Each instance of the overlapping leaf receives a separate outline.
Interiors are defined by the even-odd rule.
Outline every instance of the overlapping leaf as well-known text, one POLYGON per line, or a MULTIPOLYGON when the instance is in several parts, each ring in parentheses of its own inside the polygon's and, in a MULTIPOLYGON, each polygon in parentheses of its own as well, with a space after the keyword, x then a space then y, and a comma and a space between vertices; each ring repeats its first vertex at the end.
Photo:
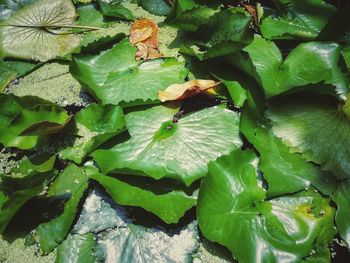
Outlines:
POLYGON ((115 136, 124 130, 125 122, 122 109, 121 107, 113 105, 107 105, 91 104, 76 114, 75 119, 76 123, 83 125, 95 134, 92 138, 82 143, 72 147, 67 148, 61 151, 60 152, 60 158, 74 161, 76 163, 81 163, 86 156, 106 141, 111 138, 115 136))
POLYGON ((45 61, 58 57, 62 57, 71 52, 79 46, 80 42, 80 38, 71 32, 69 28, 74 27, 74 20, 76 16, 75 7, 70 0, 59 0, 53 1, 39 0, 31 4, 26 6, 13 14, 6 20, 0 24, 0 54, 5 57, 11 57, 23 59, 45 61))
POLYGON ((338 64, 340 53, 339 45, 335 43, 323 42, 311 42, 300 44, 289 53, 286 59, 283 60, 281 52, 275 43, 256 36, 251 44, 244 49, 245 53, 231 57, 230 62, 231 63, 244 71, 249 75, 253 77, 260 83, 268 97, 271 97, 289 90, 293 88, 321 82, 328 84, 334 85, 337 92, 343 99, 349 91, 349 80, 347 76, 343 74, 338 64))
POLYGON ((142 101, 156 101, 158 97, 158 91, 163 90, 174 83, 182 83, 187 74, 187 70, 184 66, 184 62, 179 62, 173 58, 158 59, 140 63, 135 60, 135 56, 136 50, 126 38, 110 49, 96 56, 84 56, 75 58, 75 63, 72 69, 76 77, 87 85, 87 88, 103 103, 117 104, 121 102, 128 103, 132 102, 137 104, 137 100, 142 101))
POLYGON ((20 208, 28 201, 40 193, 50 181, 54 177, 55 173, 53 170, 53 166, 55 161, 54 157, 48 159, 46 158, 36 157, 38 158, 25 159, 19 163, 19 166, 11 170, 9 175, 1 175, 0 178, 1 182, 0 187, 0 233, 4 232, 8 224, 20 208))
POLYGON ((336 181, 330 172, 322 171, 311 163, 308 163, 299 153, 291 153, 289 147, 283 144, 283 142, 273 134, 271 130, 267 128, 267 122, 255 111, 251 108, 252 106, 244 105, 241 121, 241 130, 248 140, 256 148, 259 153, 259 168, 263 173, 264 177, 267 181, 268 185, 267 196, 279 196, 284 194, 293 193, 309 188, 312 185, 325 194, 331 194, 336 188, 336 181))
POLYGON ((0 130, 0 143, 7 147, 14 147, 22 149, 30 149, 35 147, 44 136, 55 133, 64 128, 69 120, 69 116, 65 110, 51 103, 36 97, 17 97, 13 95, 8 95, 2 94, 0 97, 0 121, 1 125, 0 130))
POLYGON ((135 17, 131 11, 122 5, 123 0, 98 0, 99 6, 100 4, 101 11, 104 16, 113 17, 129 20, 133 20, 136 18, 135 17))
POLYGON ((298 262, 311 253, 314 249, 318 250, 323 248, 331 241, 334 234, 333 220, 334 210, 328 203, 329 201, 312 191, 290 196, 281 197, 264 202, 265 192, 258 184, 256 168, 258 159, 252 151, 233 151, 230 155, 222 157, 209 165, 209 173, 203 180, 199 195, 197 214, 200 228, 205 236, 210 240, 223 244, 230 249, 236 259, 240 262, 273 262, 282 259, 289 262, 298 262))
POLYGON ((80 168, 74 165, 70 165, 61 173, 58 176, 48 190, 49 196, 53 197, 56 196, 70 196, 69 200, 65 204, 63 213, 50 221, 39 225, 35 232, 35 237, 44 253, 48 253, 57 247, 66 237, 76 216, 76 215, 80 201, 88 185, 88 178, 82 168, 80 168))
POLYGON ((207 165, 210 160, 214 160, 223 154, 229 153, 232 149, 239 148, 242 143, 239 137, 239 120, 237 114, 220 106, 205 109, 188 115, 182 118, 176 123, 172 123, 172 117, 178 110, 162 106, 158 106, 144 111, 134 112, 126 115, 126 125, 131 136, 130 140, 107 150, 98 150, 92 154, 95 160, 103 172, 120 171, 130 170, 137 174, 141 172, 156 179, 167 177, 182 180, 186 185, 190 185, 194 181, 204 176, 207 171, 207 165))
POLYGON ((148 189, 144 189, 140 186, 136 186, 109 176, 105 176, 101 174, 96 173, 90 176, 93 179, 99 182, 106 190, 117 204, 132 206, 139 206, 156 215, 168 224, 173 223, 177 223, 184 213, 196 204, 196 197, 187 196, 182 190, 171 190, 168 192, 157 194, 148 189))
POLYGON ((343 240, 346 242, 348 247, 350 246, 350 226, 348 218, 350 205, 350 182, 349 180, 345 180, 341 182, 340 182, 338 186, 337 190, 334 195, 333 198, 338 207, 335 218, 338 231, 343 240))
POLYGON ((330 171, 338 178, 350 178, 350 138, 348 138, 350 133, 350 124, 349 119, 344 112, 335 105, 335 102, 325 96, 313 94, 302 94, 302 98, 298 93, 298 95, 281 98, 277 101, 275 100, 271 103, 267 114, 268 118, 272 120, 274 134, 285 142, 291 149, 294 152, 302 153, 304 157, 308 160, 321 165, 321 169, 330 171))
POLYGON ((331 16, 336 12, 336 8, 330 4, 327 3, 323 0, 306 0, 302 1, 296 0, 278 0, 274 2, 277 5, 276 12, 270 14, 264 18, 262 20, 260 27, 261 32, 264 37, 268 39, 304 39, 306 40, 315 39, 326 24, 331 16))

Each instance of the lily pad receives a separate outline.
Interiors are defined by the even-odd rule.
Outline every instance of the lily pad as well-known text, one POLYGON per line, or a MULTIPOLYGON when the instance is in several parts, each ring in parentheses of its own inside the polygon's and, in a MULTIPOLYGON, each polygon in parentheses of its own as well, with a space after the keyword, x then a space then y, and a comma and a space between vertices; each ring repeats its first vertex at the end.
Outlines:
POLYGON ((0 132, 0 142, 6 147, 15 147, 21 149, 30 149, 35 147, 44 136, 55 133, 64 128, 70 118, 65 110, 49 102, 36 97, 32 97, 28 96, 24 97, 19 97, 12 95, 0 94, 0 121, 1 125, 0 132))
POLYGON ((137 206, 141 207, 159 217, 168 224, 177 223, 187 210, 196 205, 196 197, 187 196, 183 191, 177 190, 170 190, 165 193, 154 193, 150 190, 135 186, 132 185, 112 177, 97 173, 90 176, 93 179, 100 183, 110 195, 115 202, 120 205, 137 206))
POLYGON ((335 105, 334 102, 325 96, 313 94, 303 94, 302 97, 298 95, 288 97, 288 101, 284 98, 280 98, 271 102, 267 113, 267 117, 272 120, 273 130, 274 134, 283 140, 283 142, 291 148, 292 152, 302 153, 304 157, 308 160, 321 165, 321 169, 331 171, 338 178, 350 178, 350 138, 348 138, 350 133, 350 123, 349 119, 344 112, 335 105))
POLYGON ((71 164, 61 173, 60 173, 48 190, 49 196, 54 197, 61 197, 70 196, 69 200, 65 204, 63 213, 50 221, 40 224, 35 231, 35 237, 44 253, 49 253, 59 245, 66 237, 74 221, 80 201, 88 185, 88 178, 83 169, 71 164))
POLYGON ((123 112, 121 107, 113 105, 107 105, 91 104, 76 114, 75 119, 76 122, 86 127, 95 134, 92 138, 82 143, 72 147, 67 148, 59 152, 61 159, 71 160, 79 164, 83 161, 86 156, 105 142, 111 138, 124 131, 125 122, 123 112))
POLYGON ((130 113, 126 115, 126 125, 131 136, 130 140, 107 150, 97 150, 92 155, 104 174, 106 172, 131 170, 133 173, 146 175, 158 179, 165 177, 172 178, 183 181, 187 185, 204 176, 207 172, 207 165, 210 160, 214 160, 220 156, 228 153, 232 150, 240 147, 242 143, 239 137, 239 123, 238 114, 228 110, 220 106, 209 108, 190 114, 180 119, 177 124, 171 121, 177 109, 170 108, 162 106, 157 106, 147 110, 130 113))
POLYGON ((68 30, 74 26, 74 22, 76 15, 75 7, 70 0, 59 0, 53 1, 39 0, 30 5, 27 5, 12 15, 0 25, 0 53, 5 57, 11 57, 23 59, 45 61, 58 57, 62 57, 67 54, 70 53, 80 45, 80 38, 68 30))
POLYGON ((338 207, 335 218, 337 227, 340 235, 342 238, 346 243, 349 249, 350 245, 350 226, 349 222, 348 217, 350 210, 350 180, 345 180, 341 182, 340 182, 338 186, 337 190, 333 196, 333 200, 334 200, 338 207))
POLYGON ((337 93, 344 99, 349 90, 349 78, 343 73, 338 65, 340 54, 340 48, 338 44, 329 42, 309 42, 300 44, 289 53, 286 59, 283 60, 282 54, 276 44, 261 37, 255 36, 254 41, 242 50, 246 52, 229 58, 229 62, 241 69, 254 78, 260 83, 264 90, 267 97, 271 97, 287 91, 293 88, 321 82, 335 86, 337 93))
POLYGON ((279 197, 265 202, 265 191, 259 186, 257 178, 257 158, 253 152, 237 150, 209 164, 209 173, 203 180, 199 195, 197 214, 199 225, 205 237, 212 241, 218 242, 229 248, 235 258, 240 262, 274 262, 282 258, 289 262, 298 262, 310 254, 313 249, 317 250, 326 246, 332 239, 335 233, 333 223, 334 209, 328 204, 329 200, 323 198, 313 191, 300 193, 295 195, 279 197), (264 253, 260 250, 264 247, 264 253))
POLYGON ((38 158, 25 159, 19 163, 18 167, 13 168, 8 175, 0 175, 1 184, 0 185, 0 233, 4 232, 9 222, 21 207, 28 201, 40 193, 55 175, 56 174, 53 170, 53 166, 55 161, 55 157, 47 159, 47 158, 42 159, 38 158))
POLYGON ((263 173, 264 178, 267 180, 268 186, 267 193, 268 197, 278 196, 297 192, 301 190, 310 188, 312 185, 324 194, 330 194, 334 192, 336 188, 336 178, 329 172, 321 170, 312 163, 308 162, 301 154, 291 152, 289 147, 282 142, 279 138, 275 136, 269 126, 267 121, 254 106, 254 102, 249 98, 242 110, 241 125, 241 132, 245 135, 248 140, 256 149, 259 153, 259 168, 263 173))
POLYGON ((260 27, 263 36, 268 39, 300 39, 311 40, 316 38, 328 21, 331 16, 336 12, 336 8, 332 5, 327 3, 323 0, 306 0, 302 1, 290 0, 278 0, 274 2, 277 5, 276 12, 269 15, 263 18, 260 27))
POLYGON ((87 85, 88 90, 98 98, 103 104, 111 104, 126 103, 141 104, 147 101, 158 101, 158 90, 164 90, 173 83, 183 83, 188 71, 184 66, 184 63, 178 61, 174 58, 161 58, 141 63, 135 60, 136 48, 132 46, 128 39, 124 39, 112 48, 103 52, 96 56, 86 56, 76 57, 72 68, 74 76, 87 85), (134 102, 139 99, 141 102, 134 102))

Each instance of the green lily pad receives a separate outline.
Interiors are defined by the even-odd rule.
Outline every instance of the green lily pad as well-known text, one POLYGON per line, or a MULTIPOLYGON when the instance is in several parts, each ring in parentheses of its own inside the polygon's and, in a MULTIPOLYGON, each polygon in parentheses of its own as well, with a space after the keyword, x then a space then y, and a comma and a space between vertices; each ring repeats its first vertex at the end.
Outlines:
POLYGON ((40 224, 35 231, 35 237, 44 253, 49 253, 59 245, 66 237, 75 219, 79 204, 88 185, 88 178, 83 169, 74 165, 70 165, 61 173, 57 177, 48 190, 48 196, 55 197, 70 196, 69 200, 65 204, 63 213, 50 221, 40 224))
POLYGON ((99 6, 100 4, 101 11, 104 16, 120 18, 121 19, 133 20, 136 18, 135 17, 131 11, 122 5, 123 0, 98 0, 99 6))
POLYGON ((37 65, 33 64, 33 63, 17 61, 6 61, 0 60, 0 92, 2 92, 11 81, 17 77, 23 76, 35 68, 37 65))
POLYGON ((280 98, 271 102, 266 115, 272 122, 274 134, 290 147, 292 152, 302 153, 304 158, 308 160, 321 165, 321 169, 331 171, 338 178, 350 178, 350 138, 348 138, 350 134, 350 123, 349 119, 344 112, 335 105, 334 102, 325 96, 313 94, 299 94, 285 98, 280 98))
POLYGON ((54 1, 38 0, 33 3, 24 7, 13 14, 6 20, 1 23, 0 28, 0 54, 5 57, 9 57, 32 60, 36 60, 44 62, 57 57, 62 57, 70 53, 80 45, 80 38, 68 29, 74 27, 74 22, 76 15, 75 7, 70 0, 58 0, 54 1))
MULTIPOLYGON (((213 15, 207 23, 199 28, 197 32, 197 36, 194 40, 200 47, 205 49, 205 52, 193 52, 200 60, 204 60, 212 58, 236 53, 249 44, 253 39, 253 32, 250 27, 252 20, 251 16, 241 8, 232 8, 220 12, 213 15)), ((179 50, 187 53, 185 48, 179 50)))
POLYGON ((44 136, 55 133, 64 128, 70 118, 65 110, 49 102, 36 97, 32 97, 28 96, 24 97, 18 97, 13 95, 1 94, 0 97, 0 142, 6 147, 15 147, 21 149, 30 149, 35 147, 44 136))
POLYGON ((171 2, 170 2, 166 0, 140 0, 140 5, 147 11, 152 14, 163 16, 168 14, 170 12, 171 8, 171 2))
POLYGON ((252 145, 256 148, 259 153, 259 168, 263 173, 264 178, 267 180, 268 186, 267 193, 268 197, 279 196, 286 194, 294 193, 304 189, 308 189, 311 185, 315 187, 324 194, 330 194, 334 192, 336 188, 336 179, 330 172, 322 171, 313 164, 308 162, 301 154, 291 152, 289 147, 284 144, 279 138, 274 135, 268 124, 266 119, 260 114, 254 106, 254 103, 249 99, 247 104, 243 107, 241 121, 241 131, 252 145))
POLYGON ((131 136, 131 139, 108 150, 97 150, 92 155, 103 173, 129 170, 133 173, 146 175, 158 179, 165 177, 172 178, 183 181, 187 185, 204 176, 207 172, 207 165, 210 160, 214 160, 220 156, 228 153, 232 150, 240 147, 242 143, 239 137, 239 121, 238 114, 228 110, 220 106, 209 108, 190 114, 182 118, 176 123, 171 122, 173 116, 178 110, 162 106, 158 106, 147 110, 130 113, 126 115, 126 125, 131 136))
POLYGON ((350 224, 348 218, 350 211, 350 180, 345 180, 341 182, 340 182, 338 186, 337 191, 334 193, 333 198, 334 202, 336 203, 338 207, 335 218, 338 231, 343 240, 345 241, 349 249, 350 245, 350 224))
POLYGON ((83 161, 85 157, 98 147, 109 139, 124 131, 125 122, 123 112, 121 107, 113 105, 90 104, 90 105, 79 112, 75 116, 75 121, 80 124, 83 125, 96 135, 92 136, 89 140, 75 146, 67 148, 63 150, 59 153, 61 159, 71 160, 79 164, 83 161))
POLYGON ((40 193, 55 175, 56 174, 53 170, 53 166, 55 161, 55 157, 47 158, 35 157, 37 158, 25 159, 18 164, 18 167, 13 168, 8 175, 0 175, 1 184, 0 185, 0 233, 4 232, 8 224, 22 206, 28 201, 40 193))
POLYGON ((179 28, 183 30, 193 32, 197 31, 199 27, 207 23, 209 18, 210 18, 218 11, 209 7, 202 5, 197 4, 195 0, 179 0, 175 1, 174 5, 171 11, 167 17, 165 21, 168 25, 179 28))
POLYGON ((128 103, 132 102, 137 104, 136 100, 140 100, 143 105, 145 101, 158 101, 158 90, 164 90, 169 86, 175 83, 182 83, 187 75, 188 70, 184 67, 184 63, 178 61, 174 58, 163 58, 147 61, 142 63, 135 60, 136 48, 132 46, 128 39, 124 39, 112 48, 103 52, 96 56, 83 56, 75 58, 72 68, 73 75, 87 85, 88 90, 98 98, 103 104, 111 104, 128 103))
POLYGON ((329 200, 323 198, 318 194, 312 191, 289 196, 285 196, 265 201, 265 191, 258 185, 257 174, 257 165, 258 159, 252 151, 237 151, 220 158, 216 161, 209 164, 209 172, 202 182, 198 200, 197 215, 200 228, 206 238, 212 241, 218 242, 229 248, 235 258, 240 262, 276 262, 282 258, 289 262, 298 262, 310 254, 312 250, 318 250, 324 248, 332 239, 335 233, 333 223, 334 209, 328 204, 329 200), (265 253, 261 252, 262 247, 265 253))
POLYGON ((273 13, 263 18, 260 27, 261 32, 264 38, 271 39, 303 39, 308 40, 316 38, 328 21, 336 11, 336 9, 333 5, 329 4, 322 0, 306 0, 302 1, 294 0, 278 0, 274 2, 277 6, 276 13, 273 13))
POLYGON ((89 177, 100 183, 105 188, 107 192, 118 205, 139 206, 156 215, 168 224, 177 223, 187 210, 196 205, 196 197, 187 196, 183 191, 177 190, 171 190, 165 193, 157 194, 159 193, 154 193, 150 190, 135 186, 112 177, 103 175, 98 173, 95 173, 89 177))
POLYGON ((281 52, 278 48, 275 43, 264 39, 256 35, 254 41, 249 45, 243 49, 244 53, 231 57, 230 63, 236 66, 254 78, 260 83, 264 90, 267 97, 271 97, 287 91, 294 88, 316 83, 323 82, 333 85, 340 96, 344 99, 349 90, 349 78, 343 73, 338 65, 340 54, 340 48, 338 44, 329 42, 309 42, 300 44, 289 53, 286 59, 283 60, 281 52))

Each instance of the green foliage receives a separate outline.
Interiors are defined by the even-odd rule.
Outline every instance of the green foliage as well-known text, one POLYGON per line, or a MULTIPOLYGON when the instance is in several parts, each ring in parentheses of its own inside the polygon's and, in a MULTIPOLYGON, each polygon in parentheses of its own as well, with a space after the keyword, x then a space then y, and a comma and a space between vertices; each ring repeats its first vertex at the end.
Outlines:
POLYGON ((70 0, 60 0, 54 1, 38 0, 32 4, 28 5, 16 12, 0 24, 0 53, 4 57, 11 57, 30 60, 36 60, 44 62, 57 57, 62 57, 71 52, 79 46, 81 39, 68 29, 74 27, 74 19, 76 15, 75 7, 70 0))
POLYGON ((350 156, 349 152, 350 146, 349 144, 350 124, 348 117, 343 112, 333 105, 331 100, 325 96, 313 94, 303 94, 303 96, 289 96, 287 102, 285 97, 271 102, 267 114, 268 118, 272 120, 273 130, 274 134, 285 142, 291 149, 294 152, 302 153, 304 157, 308 160, 321 165, 322 169, 332 171, 334 175, 339 178, 350 178, 350 156))
MULTIPOLYGON (((343 239, 342 245, 350 246, 348 217, 350 201, 350 137, 349 47, 350 39, 348 16, 350 5, 322 0, 277 0, 268 4, 264 1, 244 1, 214 0, 153 0, 147 1, 91 0, 0 0, 0 159, 0 169, 7 172, 0 175, 0 233, 10 240, 14 234, 26 235, 27 242, 38 244, 44 255, 53 252, 48 259, 57 254, 56 262, 189 262, 200 261, 213 263, 226 262, 329 262, 333 259, 329 248, 338 246, 332 241, 336 234, 343 239), (158 47, 160 53, 175 55, 138 62, 136 54, 142 50, 142 44, 132 45, 128 37, 132 20, 138 18, 153 19, 159 26, 158 47), (160 103, 158 92, 196 78, 204 81, 217 80, 215 88, 197 94, 198 87, 191 87, 179 101, 160 103), (65 59, 65 62, 41 63, 53 59, 65 59)), ((150 28, 134 31, 149 45, 150 28)), ((13 261, 1 244, 0 261, 13 261)), ((18 256, 18 263, 27 260, 18 256)))
POLYGON ((147 110, 130 113, 126 115, 126 125, 131 136, 131 139, 108 150, 97 150, 92 155, 100 168, 102 172, 121 171, 131 170, 134 173, 144 172, 141 174, 157 179, 165 177, 172 178, 183 181, 187 185, 204 176, 207 172, 207 165, 210 160, 214 160, 223 154, 227 154, 232 150, 240 147, 242 143, 239 137, 239 122, 237 114, 218 106, 202 110, 183 117, 178 122, 164 126, 163 123, 167 123, 171 120, 177 109, 170 108, 162 106, 158 106, 147 110))
POLYGON ((72 147, 60 151, 60 158, 74 161, 76 163, 80 164, 87 155, 97 148, 106 141, 124 131, 125 122, 122 109, 121 107, 113 105, 108 105, 90 104, 90 105, 76 114, 75 119, 76 123, 83 125, 95 134, 88 140, 82 143, 72 147))
POLYGON ((350 205, 349 207, 350 197, 349 195, 350 191, 350 182, 349 180, 345 180, 340 183, 339 182, 338 188, 336 192, 333 197, 334 202, 337 204, 338 208, 335 219, 336 220, 336 224, 340 235, 345 242, 346 242, 349 247, 350 243, 350 226, 348 218, 350 205))
POLYGON ((104 16, 113 17, 130 20, 134 20, 136 18, 135 17, 129 9, 125 8, 122 4, 122 0, 98 0, 99 6, 100 4, 101 11, 104 16))
POLYGON ((163 0, 140 0, 140 4, 144 9, 153 14, 162 16, 166 15, 170 12, 171 6, 171 1, 163 0))
POLYGON ((72 195, 65 204, 63 213, 50 221, 39 225, 35 232, 35 237, 44 253, 48 253, 57 247, 66 237, 76 216, 79 203, 88 185, 87 183, 88 177, 82 169, 74 165, 71 165, 66 168, 55 180, 48 190, 50 196, 72 195))
POLYGON ((22 160, 17 167, 13 168, 8 175, 0 175, 1 184, 0 187, 0 233, 4 232, 8 224, 22 206, 28 201, 40 193, 44 188, 48 184, 55 174, 53 170, 55 159, 55 157, 47 159, 39 156, 35 158, 22 160))
POLYGON ((311 40, 316 38, 328 21, 331 16, 336 12, 336 8, 322 0, 277 0, 275 3, 277 7, 276 11, 263 18, 260 27, 261 32, 263 36, 268 39, 300 39, 311 40))
POLYGON ((209 164, 209 173, 203 180, 199 195, 197 214, 200 228, 206 237, 213 241, 221 243, 228 247, 239 262, 274 262, 281 258, 293 262, 297 262, 311 253, 313 249, 317 250, 323 247, 332 240, 334 233, 333 221, 334 209, 328 204, 328 200, 313 192, 303 192, 295 195, 281 197, 265 201, 265 193, 258 183, 256 171, 257 158, 252 151, 233 151, 230 155, 222 157, 216 161, 209 164), (264 253, 261 252, 260 248, 264 246, 264 253))
POLYGON ((57 132, 63 128, 69 120, 69 116, 65 110, 51 103, 35 97, 18 97, 11 95, 0 94, 0 142, 6 147, 15 147, 21 149, 32 149, 46 136, 57 132))
POLYGON ((230 63, 236 66, 254 78, 260 83, 264 90, 267 97, 271 97, 287 91, 293 88, 300 87, 321 82, 328 84, 334 85, 338 94, 343 98, 349 91, 349 80, 347 76, 343 74, 338 64, 340 53, 339 45, 335 43, 313 42, 302 43, 292 50, 284 60, 282 54, 275 43, 264 39, 264 38, 256 36, 251 44, 244 49, 245 53, 233 56, 229 59, 230 63))
POLYGON ((6 61, 0 60, 0 92, 2 92, 11 81, 17 77, 23 76, 35 68, 36 66, 35 64, 27 62, 13 61, 6 61))
POLYGON ((159 194, 155 193, 150 190, 145 190, 140 187, 137 187, 112 177, 102 175, 98 173, 90 176, 93 179, 99 182, 106 190, 115 202, 121 205, 136 206, 141 207, 150 212, 155 214, 168 224, 173 223, 177 223, 184 213, 196 204, 196 198, 188 196, 181 190, 171 190, 167 192, 159 194))
POLYGON ((87 85, 88 90, 98 98, 103 103, 116 104, 120 103, 129 104, 132 102, 138 104, 144 104, 145 101, 158 101, 158 91, 163 90, 174 83, 182 83, 187 74, 187 70, 184 66, 184 63, 178 61, 174 58, 162 58, 145 62, 139 62, 135 60, 136 48, 132 46, 128 39, 124 39, 109 50, 102 52, 96 56, 88 56, 76 57, 74 60, 73 73, 76 77, 87 85), (124 86, 128 86, 127 90, 124 86))

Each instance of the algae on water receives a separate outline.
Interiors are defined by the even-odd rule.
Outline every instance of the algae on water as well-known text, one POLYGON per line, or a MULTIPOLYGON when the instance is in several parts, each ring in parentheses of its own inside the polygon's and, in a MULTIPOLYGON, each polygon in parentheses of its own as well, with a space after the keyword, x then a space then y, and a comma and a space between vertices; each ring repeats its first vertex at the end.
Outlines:
POLYGON ((91 99, 89 95, 83 91, 82 87, 78 81, 69 73, 69 65, 65 63, 56 63, 48 63, 39 68, 28 75, 12 82, 6 90, 7 93, 12 93, 18 96, 36 96, 55 103, 61 106, 74 105, 81 106, 85 106, 91 102, 91 99))

